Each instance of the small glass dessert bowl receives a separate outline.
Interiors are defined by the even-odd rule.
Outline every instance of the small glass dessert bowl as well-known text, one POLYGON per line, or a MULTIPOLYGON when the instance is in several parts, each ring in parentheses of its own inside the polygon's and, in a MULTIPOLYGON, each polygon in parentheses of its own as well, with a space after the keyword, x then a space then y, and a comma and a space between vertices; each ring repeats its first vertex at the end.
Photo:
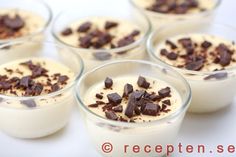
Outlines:
POLYGON ((0 130, 11 136, 19 138, 38 138, 49 135, 63 128, 68 123, 72 108, 75 102, 72 92, 73 86, 83 72, 83 64, 82 60, 78 54, 65 47, 50 43, 37 42, 30 40, 26 40, 22 41, 18 41, 9 43, 1 46, 0 51, 0 100, 0 130), (37 49, 40 44, 41 49, 37 49), (7 55, 9 57, 3 57, 7 55))
POLYGON ((75 10, 71 9, 70 11, 63 12, 57 16, 53 24, 52 29, 52 34, 55 40, 60 43, 76 50, 84 60, 85 66, 86 71, 104 63, 110 61, 120 59, 142 59, 147 57, 146 49, 145 44, 147 37, 151 30, 151 25, 147 17, 141 12, 137 9, 133 7, 124 7, 122 13, 121 12, 119 7, 110 4, 105 5, 100 1, 93 1, 93 5, 90 4, 90 2, 85 2, 77 6, 75 10))
POLYGON ((234 41, 236 41, 236 29, 232 27, 210 22, 211 21, 191 21, 192 27, 186 22, 179 23, 172 27, 166 27, 158 30, 150 36, 147 43, 148 51, 151 59, 156 62, 165 64, 165 65, 173 67, 183 75, 190 84, 193 95, 193 99, 188 111, 197 113, 212 112, 220 109, 232 103, 236 92, 235 90, 236 86, 236 47, 234 41), (174 31, 178 29, 178 32, 174 31))
POLYGON ((135 153, 130 150, 132 146, 137 145, 143 148, 148 145, 148 150, 154 150, 157 145, 164 147, 168 144, 174 143, 186 111, 191 99, 191 91, 189 85, 181 75, 169 68, 149 62, 136 60, 124 60, 109 63, 99 67, 85 74, 78 82, 76 86, 76 95, 78 102, 79 108, 83 116, 89 134, 93 143, 98 151, 104 156, 115 156, 113 157, 125 156, 129 157, 134 156, 140 157, 149 156, 163 156, 165 152, 159 152, 152 151, 148 153, 142 151, 135 153), (112 152, 106 154, 103 150, 104 143, 111 143, 113 148, 112 152), (124 151, 125 144, 130 146, 127 151, 124 151))
POLYGON ((142 9, 149 18, 152 24, 154 29, 157 29, 165 25, 170 25, 176 22, 181 21, 197 20, 201 21, 203 19, 208 19, 209 21, 213 19, 216 10, 221 3, 221 0, 130 0, 131 5, 132 5, 141 9, 142 9))
POLYGON ((17 40, 21 40, 29 38, 33 38, 35 40, 42 41, 43 39, 43 33, 46 29, 49 24, 50 24, 52 17, 52 12, 50 8, 47 4, 40 0, 36 1, 22 0, 9 0, 2 3, 0 5, 0 45, 9 42, 17 40))

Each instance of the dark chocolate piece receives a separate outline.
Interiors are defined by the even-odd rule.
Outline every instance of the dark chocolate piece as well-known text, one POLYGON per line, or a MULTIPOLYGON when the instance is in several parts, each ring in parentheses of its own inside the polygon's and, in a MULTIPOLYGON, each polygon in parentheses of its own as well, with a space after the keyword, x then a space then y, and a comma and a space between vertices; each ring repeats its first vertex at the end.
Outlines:
POLYGON ((164 88, 158 91, 158 93, 161 97, 165 98, 163 97, 169 97, 171 92, 170 88, 169 87, 165 87, 167 88, 164 88))
POLYGON ((64 36, 68 36, 72 34, 73 32, 71 28, 67 28, 63 30, 61 34, 64 36))
POLYGON ((107 21, 106 22, 104 27, 107 31, 108 30, 110 29, 118 26, 118 23, 117 22, 107 21))
POLYGON ((103 95, 97 93, 96 96, 96 98, 101 99, 103 99, 103 95))
POLYGON ((125 111, 125 115, 130 118, 132 118, 134 115, 134 111, 136 106, 135 101, 136 103, 135 97, 132 93, 129 97, 128 103, 126 108, 125 111))
POLYGON ((15 17, 6 16, 3 18, 3 22, 5 26, 13 30, 18 30, 24 27, 25 23, 22 18, 18 15, 15 15, 15 17))
POLYGON ((81 24, 77 30, 77 32, 86 32, 91 28, 92 24, 91 22, 86 22, 82 24, 82 26, 81 24))
POLYGON ((177 47, 174 43, 169 40, 166 40, 166 44, 170 46, 172 50, 173 49, 176 49, 177 47))
POLYGON ((113 107, 113 111, 116 112, 123 112, 123 106, 122 105, 118 105, 118 106, 113 107))
POLYGON ((145 78, 141 76, 139 76, 137 83, 139 87, 145 88, 145 89, 149 88, 150 84, 151 83, 147 82, 145 78))
POLYGON ((197 71, 201 70, 204 65, 204 61, 202 60, 197 60, 199 61, 194 61, 186 64, 185 68, 189 70, 197 71))
POLYGON ((112 105, 117 105, 121 103, 122 99, 122 97, 117 93, 110 93, 112 94, 108 94, 107 97, 109 101, 112 105))
POLYGON ((127 83, 124 87, 124 96, 126 96, 126 97, 131 93, 133 92, 133 86, 132 85, 127 83))
POLYGON ((207 49, 212 46, 212 43, 208 41, 204 41, 201 45, 202 48, 207 49))
POLYGON ((119 117, 118 117, 114 111, 106 111, 105 114, 107 118, 111 120, 116 120, 114 121, 118 120, 119 117))
POLYGON ((176 60, 178 58, 178 54, 174 53, 175 52, 171 52, 167 54, 167 58, 171 60, 176 60))
POLYGON ((171 101, 168 99, 161 102, 166 105, 171 106, 171 101))
POLYGON ((142 114, 147 115, 153 116, 157 116, 157 112, 158 113, 160 109, 159 105, 152 103, 146 103, 142 111, 142 114))
POLYGON ((113 84, 113 80, 111 78, 107 77, 106 78, 104 82, 106 88, 111 88, 113 84))

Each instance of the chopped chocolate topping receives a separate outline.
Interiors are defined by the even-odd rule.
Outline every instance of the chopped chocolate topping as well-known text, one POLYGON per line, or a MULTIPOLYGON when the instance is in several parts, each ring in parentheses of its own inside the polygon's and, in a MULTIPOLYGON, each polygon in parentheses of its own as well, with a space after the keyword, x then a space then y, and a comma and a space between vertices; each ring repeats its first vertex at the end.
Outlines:
POLYGON ((146 103, 144 106, 143 111, 142 109, 142 114, 146 115, 155 116, 156 116, 160 109, 159 105, 152 103, 146 103))
POLYGON ((124 94, 122 94, 126 97, 128 97, 131 92, 132 94, 133 90, 133 86, 130 84, 126 84, 124 87, 124 94))
POLYGON ((37 106, 34 100, 23 100, 22 99, 21 104, 25 105, 30 108, 33 108, 37 106))
POLYGON ((116 106, 117 105, 121 103, 122 99, 122 97, 117 93, 110 93, 112 94, 108 94, 107 97, 109 101, 111 104, 116 106))
POLYGON ((56 83, 51 86, 51 91, 54 92, 58 91, 60 88, 60 86, 56 83))
POLYGON ((168 99, 161 102, 166 105, 171 106, 171 101, 168 99))
POLYGON ((138 30, 134 30, 130 35, 134 37, 139 35, 140 33, 140 31, 138 30))
POLYGON ((208 41, 204 41, 201 45, 202 48, 207 49, 212 46, 212 43, 208 41))
POLYGON ((129 97, 128 103, 126 108, 125 111, 125 115, 130 118, 132 118, 134 114, 134 111, 136 106, 135 101, 136 103, 135 97, 132 93, 129 97))
POLYGON ((77 32, 86 32, 91 28, 92 24, 91 22, 86 22, 82 24, 82 26, 81 24, 77 30, 77 32))
POLYGON ((107 118, 111 120, 116 120, 114 121, 118 120, 119 117, 118 117, 114 111, 106 111, 105 114, 107 118))
POLYGON ((89 106, 87 107, 96 108, 98 107, 98 104, 96 103, 94 104, 87 105, 89 106))
POLYGON ((178 54, 174 53, 175 52, 171 52, 167 54, 167 58, 171 60, 176 60, 178 58, 178 54))
POLYGON ((181 38, 183 39, 179 39, 178 41, 181 45, 182 44, 183 47, 186 48, 191 47, 192 46, 192 42, 191 38, 181 38))
POLYGON ((113 111, 116 112, 123 112, 123 107, 124 106, 121 105, 113 107, 113 111))
POLYGON ((150 84, 151 83, 147 82, 145 78, 141 76, 139 76, 137 84, 138 84, 138 86, 146 89, 149 88, 150 84))
POLYGON ((111 88, 113 84, 113 80, 111 78, 107 77, 106 78, 104 82, 106 88, 111 88))
POLYGON ((168 52, 166 49, 161 49, 160 54, 164 56, 167 56, 168 52))
POLYGON ((186 64, 185 68, 189 70, 197 71, 201 70, 204 65, 204 61, 202 60, 197 60, 199 61, 194 61, 186 64))
POLYGON ((106 52, 95 52, 97 53, 93 53, 93 56, 98 60, 103 61, 111 59, 112 55, 110 53, 106 52))
POLYGON ((118 47, 123 47, 129 45, 135 41, 133 37, 134 36, 127 36, 123 38, 118 41, 118 47))
POLYGON ((118 26, 118 23, 117 22, 107 21, 105 24, 105 29, 108 30, 110 29, 118 26))
POLYGON ((64 36, 68 36, 72 34, 73 32, 71 28, 67 28, 63 30, 61 34, 64 36))
POLYGON ((223 65, 221 66, 226 66, 230 64, 232 56, 231 55, 228 51, 224 50, 223 50, 219 52, 219 57, 220 61, 219 59, 219 64, 223 65))
POLYGON ((169 97, 171 92, 170 88, 169 87, 165 87, 167 88, 164 88, 158 91, 158 94, 164 98, 165 97, 169 97))
POLYGON ((24 88, 28 88, 30 85, 30 84, 32 81, 30 77, 31 76, 24 76, 26 77, 22 77, 20 81, 20 86, 24 88))
POLYGON ((169 40, 166 40, 166 44, 170 46, 172 50, 173 49, 176 49, 177 47, 174 43, 169 40))
POLYGON ((91 35, 87 35, 79 38, 80 44, 81 47, 84 48, 88 48, 92 45, 92 41, 93 37, 91 35))
POLYGON ((14 15, 16 16, 12 18, 9 16, 4 16, 3 21, 4 25, 8 28, 14 30, 18 30, 24 27, 25 23, 22 18, 18 15, 14 15))
POLYGON ((103 99, 103 95, 97 93, 96 96, 96 98, 101 99, 103 99))
POLYGON ((199 7, 198 1, 196 0, 176 1, 178 0, 172 1, 174 0, 157 0, 149 7, 147 7, 147 11, 148 10, 161 13, 168 14, 166 13, 173 14, 184 14, 193 9, 199 8, 200 11, 201 11, 201 7, 200 9, 199 7))
POLYGON ((65 75, 60 75, 58 79, 58 83, 62 84, 66 84, 66 83, 69 79, 69 77, 65 75))

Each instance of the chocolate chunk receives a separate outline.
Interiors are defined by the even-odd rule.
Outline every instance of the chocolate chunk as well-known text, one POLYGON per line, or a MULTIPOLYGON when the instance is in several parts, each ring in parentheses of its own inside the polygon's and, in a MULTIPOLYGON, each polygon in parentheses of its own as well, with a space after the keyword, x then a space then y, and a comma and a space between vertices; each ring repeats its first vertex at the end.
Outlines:
POLYGON ((170 53, 165 49, 161 49, 160 54, 163 56, 165 56, 170 53))
POLYGON ((222 79, 227 78, 228 74, 229 73, 223 72, 219 73, 218 73, 210 75, 204 78, 204 80, 217 79, 218 80, 222 79))
POLYGON ((45 75, 47 72, 48 71, 40 66, 36 65, 34 65, 31 69, 32 73, 31 77, 32 75, 32 78, 42 77, 40 76, 45 76, 45 75))
POLYGON ((117 93, 110 93, 112 94, 108 94, 107 97, 109 101, 112 105, 116 105, 120 104, 122 100, 121 96, 117 93))
POLYGON ((117 22, 107 21, 106 20, 105 27, 103 27, 107 30, 118 26, 118 23, 117 22))
POLYGON ((133 86, 130 84, 126 84, 124 87, 124 94, 123 95, 127 97, 129 94, 133 92, 133 86))
POLYGON ((139 30, 135 30, 129 35, 134 37, 139 35, 140 33, 140 31, 139 30))
POLYGON ((137 102, 138 101, 142 98, 143 95, 144 97, 145 91, 136 91, 132 93, 132 94, 137 102))
POLYGON ((135 103, 136 102, 135 97, 132 93, 129 97, 128 103, 126 108, 125 111, 125 115, 130 118, 132 118, 134 115, 134 111, 136 106, 135 103))
POLYGON ((113 80, 111 78, 107 77, 106 78, 104 82, 106 88, 111 88, 113 84, 113 80))
POLYGON ((204 65, 204 61, 202 60, 197 60, 199 61, 194 61, 186 64, 185 68, 189 70, 197 71, 201 70, 201 69, 204 65))
POLYGON ((114 111, 106 111, 105 114, 107 118, 111 120, 116 120, 114 121, 118 120, 119 117, 118 117, 114 111))
POLYGON ((140 115, 141 113, 141 109, 140 111, 139 107, 136 106, 134 110, 134 111, 136 115, 140 115))
POLYGON ((168 99, 161 102, 166 105, 171 106, 171 101, 168 99))
POLYGON ((18 15, 14 15, 16 16, 14 18, 8 17, 10 16, 5 16, 3 19, 3 24, 4 22, 5 26, 13 30, 18 30, 24 27, 25 23, 22 18, 18 15))
POLYGON ((58 83, 62 84, 66 84, 66 83, 69 79, 70 78, 66 75, 60 75, 58 79, 58 83))
POLYGON ((181 45, 185 48, 193 46, 192 45, 192 40, 189 38, 182 38, 177 41, 181 44, 183 44, 181 45))
POLYGON ((37 96, 41 94, 43 90, 43 88, 44 88, 42 84, 38 83, 35 84, 31 87, 32 93, 31 95, 37 96))
POLYGON ((113 111, 116 112, 123 112, 123 107, 124 106, 121 105, 113 107, 113 111))
POLYGON ((6 91, 10 89, 11 89, 12 86, 11 85, 9 82, 3 81, 4 82, 0 82, 0 90, 2 90, 6 91))
POLYGON ((87 107, 96 108, 98 107, 98 104, 96 103, 94 104, 87 105, 89 106, 87 107))
POLYGON ((97 93, 96 96, 96 98, 101 99, 103 99, 103 95, 97 93))
POLYGON ((112 41, 113 37, 113 36, 108 33, 103 33, 101 34, 97 37, 98 39, 92 43, 93 47, 97 49, 101 48, 102 47, 107 44, 108 44, 112 41))
POLYGON ((164 88, 158 91, 158 93, 161 97, 165 98, 163 97, 169 97, 171 92, 170 88, 169 87, 165 87, 167 88, 164 88))
POLYGON ((178 58, 178 54, 174 53, 175 52, 171 52, 167 54, 167 58, 171 60, 176 60, 178 58))
POLYGON ((141 76, 139 76, 137 83, 139 87, 145 88, 145 89, 149 88, 150 84, 151 83, 147 82, 145 78, 141 76))
POLYGON ((32 81, 30 77, 28 76, 24 76, 26 77, 22 77, 20 81, 20 86, 22 86, 24 88, 28 88, 30 84, 31 80, 32 81))
POLYGON ((91 28, 92 24, 91 22, 86 22, 82 24, 82 26, 81 24, 77 30, 77 32, 86 32, 91 28))
POLYGON ((71 28, 67 28, 63 30, 61 34, 64 36, 68 36, 72 34, 73 32, 71 28))
POLYGON ((220 59, 219 64, 223 65, 221 66, 226 66, 230 64, 231 60, 232 57, 230 53, 227 52, 229 51, 220 51, 219 54, 220 58, 218 59, 220 59))
POLYGON ((173 49, 176 49, 177 47, 174 43, 169 40, 166 40, 166 44, 170 46, 172 50, 173 49))
POLYGON ((204 41, 201 45, 202 48, 207 49, 212 46, 212 43, 208 41, 204 41))
POLYGON ((87 36, 80 37, 79 40, 80 44, 79 45, 83 48, 88 48, 92 45, 92 41, 93 37, 90 35, 85 35, 87 36))
POLYGON ((33 108, 37 106, 34 100, 23 100, 22 99, 21 104, 25 105, 30 108, 33 108))
POLYGON ((93 56, 98 60, 103 61, 111 59, 112 55, 110 53, 106 52, 95 52, 97 53, 93 53, 93 56))
POLYGON ((59 90, 60 88, 60 86, 56 83, 52 85, 51 88, 51 92, 55 92, 59 90))
POLYGON ((152 103, 146 103, 142 111, 142 114, 147 115, 153 116, 157 116, 157 112, 158 113, 160 109, 159 105, 152 103))
POLYGON ((124 37, 124 38, 119 40, 117 45, 119 46, 117 47, 123 47, 131 44, 136 41, 134 40, 133 36, 126 36, 128 37, 124 37))
POLYGON ((149 99, 153 100, 151 101, 156 101, 161 99, 162 97, 159 95, 153 94, 149 96, 149 99))

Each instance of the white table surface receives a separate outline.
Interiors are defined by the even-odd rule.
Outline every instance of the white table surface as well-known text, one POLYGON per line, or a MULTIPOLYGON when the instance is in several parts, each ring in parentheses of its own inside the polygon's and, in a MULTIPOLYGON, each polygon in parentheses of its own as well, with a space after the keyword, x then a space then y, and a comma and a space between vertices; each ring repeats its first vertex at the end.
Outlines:
MULTIPOLYGON (((76 107, 66 128, 51 136, 35 140, 23 140, 10 137, 0 132, 0 157, 80 157, 101 157, 93 148, 92 145, 88 139, 88 136, 76 107)), ((226 146, 233 144, 236 148, 236 127, 235 123, 236 111, 236 98, 234 104, 218 112, 204 115, 199 115, 187 114, 184 120, 177 142, 181 142, 183 145, 192 144, 192 145, 199 144, 204 144, 207 148, 212 149, 220 144, 226 146)), ((217 20, 224 23, 234 25, 236 28, 236 0, 223 0, 222 4, 219 9, 217 15, 217 20)), ((60 10, 61 11, 84 2, 86 0, 46 0, 52 8, 55 16, 60 10)), ((215 154, 206 154, 204 155, 195 153, 191 154, 179 154, 175 153, 173 157, 189 157, 187 156, 195 157, 202 156, 211 157, 209 156, 216 157, 220 155, 215 154)), ((112 5, 116 5, 121 7, 128 4, 128 0, 107 0, 112 1, 112 5)), ((226 157, 236 156, 236 152, 233 154, 223 153, 221 156, 226 157)), ((48 40, 52 40, 49 33, 48 34, 48 40)), ((92 1, 96 0, 90 0, 92 6, 92 1)))

